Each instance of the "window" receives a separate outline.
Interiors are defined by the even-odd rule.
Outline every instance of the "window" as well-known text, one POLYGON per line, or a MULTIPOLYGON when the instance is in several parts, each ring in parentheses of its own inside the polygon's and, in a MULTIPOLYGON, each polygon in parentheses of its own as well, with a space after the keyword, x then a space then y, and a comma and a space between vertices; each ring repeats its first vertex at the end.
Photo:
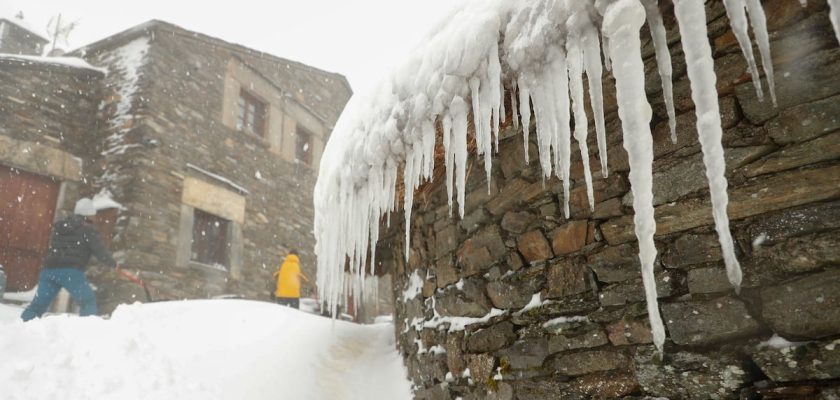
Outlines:
POLYGON ((310 165, 312 164, 312 134, 304 128, 298 126, 296 130, 296 148, 295 157, 296 161, 310 165))
POLYGON ((266 122, 266 112, 267 108, 266 103, 260 100, 255 96, 241 88, 238 101, 237 128, 239 130, 255 134, 261 136, 265 136, 266 122))
POLYGON ((229 249, 228 230, 230 221, 195 208, 193 227, 192 254, 191 260, 203 264, 227 268, 229 264, 228 249, 229 249))

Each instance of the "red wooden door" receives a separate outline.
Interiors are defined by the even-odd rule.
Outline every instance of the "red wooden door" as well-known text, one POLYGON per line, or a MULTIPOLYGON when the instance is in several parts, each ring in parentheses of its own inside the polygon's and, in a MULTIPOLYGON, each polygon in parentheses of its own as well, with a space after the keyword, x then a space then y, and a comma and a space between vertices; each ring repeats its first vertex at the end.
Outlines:
POLYGON ((4 266, 8 281, 8 291, 21 291, 30 289, 36 284, 43 259, 48 249, 52 225, 59 189, 59 182, 53 179, 0 165, 0 263, 4 266))

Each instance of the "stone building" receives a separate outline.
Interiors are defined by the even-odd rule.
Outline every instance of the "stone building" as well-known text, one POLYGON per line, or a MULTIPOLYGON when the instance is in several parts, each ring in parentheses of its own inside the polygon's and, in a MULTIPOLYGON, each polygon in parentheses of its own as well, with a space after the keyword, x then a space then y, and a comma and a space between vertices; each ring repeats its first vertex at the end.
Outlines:
POLYGON ((9 54, 32 55, 42 55, 44 47, 49 41, 45 34, 32 27, 19 16, 9 18, 0 18, 0 53, 9 54))
MULTIPOLYGON (((542 183, 539 163, 524 164, 521 128, 504 127, 498 157, 494 161, 489 193, 482 162, 471 154, 464 219, 450 218, 446 191, 440 179, 422 188, 415 198, 410 249, 404 250, 403 215, 391 216, 392 227, 378 245, 381 268, 394 276, 395 333, 418 399, 576 399, 591 398, 750 399, 832 399, 840 396, 840 213, 840 53, 825 2, 764 1, 772 48, 779 107, 758 100, 721 1, 706 2, 709 35, 713 48, 729 180, 729 217, 745 279, 739 294, 728 284, 712 216, 684 58, 678 42, 672 41, 678 141, 672 144, 653 49, 646 27, 642 32, 648 98, 654 110, 654 199, 657 227, 656 284, 667 335, 664 361, 655 356, 640 275, 629 188, 627 155, 620 144, 621 132, 611 76, 605 79, 610 175, 600 176, 593 131, 590 135, 596 206, 590 211, 579 157, 572 163, 571 218, 562 217, 562 188, 556 178, 542 183), (546 302, 525 311, 536 294, 546 302), (468 321, 462 330, 449 321, 468 321), (411 252, 406 264, 403 251, 411 252)), ((678 34, 672 12, 665 12, 669 39, 678 34)), ((531 142, 531 160, 536 160, 536 140, 531 142)))
MULTIPOLYGON (((321 153, 334 124, 352 92, 345 77, 234 44, 161 21, 150 21, 69 53, 67 58, 0 57, 4 67, 0 72, 0 138, 16 145, 0 149, 0 162, 12 175, 27 174, 56 183, 57 198, 43 199, 40 221, 23 223, 49 231, 50 222, 66 213, 79 195, 95 195, 104 208, 97 219, 121 266, 138 272, 152 289, 154 299, 204 298, 225 295, 268 299, 270 276, 290 248, 300 251, 305 273, 314 277, 311 192, 321 153)), ((105 312, 120 302, 132 301, 139 293, 136 287, 120 281, 110 272, 94 268, 91 274, 105 312)), ((3 202, 19 220, 28 216, 18 205, 3 202)), ((20 268, 7 258, 4 262, 8 271, 20 268)), ((26 289, 34 281, 19 281, 17 289, 26 289)), ((34 248, 30 257, 37 261, 41 255, 34 248)))

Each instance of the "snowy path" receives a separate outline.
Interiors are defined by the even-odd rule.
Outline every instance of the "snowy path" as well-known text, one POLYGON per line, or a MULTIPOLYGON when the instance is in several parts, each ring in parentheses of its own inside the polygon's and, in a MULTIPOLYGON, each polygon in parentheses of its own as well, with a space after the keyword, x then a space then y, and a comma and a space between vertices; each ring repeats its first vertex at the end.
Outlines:
POLYGON ((393 400, 410 399, 410 388, 401 359, 393 344, 393 325, 385 324, 363 326, 319 317, 266 303, 232 300, 190 301, 127 306, 117 309, 110 320, 56 316, 24 324, 14 317, 19 311, 0 304, 0 386, 7 399, 53 399, 72 394, 73 399, 255 399, 348 399, 393 400))

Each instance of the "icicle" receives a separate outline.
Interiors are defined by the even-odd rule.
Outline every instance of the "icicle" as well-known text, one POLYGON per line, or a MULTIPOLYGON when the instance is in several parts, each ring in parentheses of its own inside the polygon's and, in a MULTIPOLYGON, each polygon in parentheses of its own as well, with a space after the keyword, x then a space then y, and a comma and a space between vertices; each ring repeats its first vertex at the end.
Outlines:
POLYGON ((531 114, 530 103, 530 92, 528 83, 525 80, 525 76, 523 75, 517 79, 517 84, 519 95, 519 113, 521 120, 523 135, 525 165, 529 164, 529 139, 531 114))
POLYGON ((800 2, 801 7, 805 8, 806 6, 807 8, 807 0, 799 0, 800 2))
POLYGON ((511 84, 512 86, 509 91, 510 96, 511 106, 512 122, 514 129, 519 129, 519 119, 517 114, 518 110, 517 97, 517 81, 512 79, 511 84))
POLYGON ((754 57, 752 46, 748 31, 747 20, 745 9, 746 5, 744 0, 723 0, 732 29, 747 62, 748 66, 756 91, 756 95, 759 101, 763 101, 763 91, 761 86, 760 77, 754 57))
MULTIPOLYGON (((505 91, 504 84, 500 81, 500 99, 499 110, 500 122, 503 123, 506 121, 506 111, 507 113, 505 98, 505 91)), ((498 154, 498 136, 497 141, 496 145, 497 145, 496 151, 498 154)))
POLYGON ((676 0, 675 9, 683 44, 688 74, 691 84, 691 96, 696 108, 697 126, 707 178, 709 183, 714 219, 730 283, 738 290, 742 277, 740 266, 735 256, 733 242, 729 229, 729 220, 726 212, 728 201, 724 154, 721 141, 722 131, 711 49, 707 39, 705 12, 702 3, 689 0, 676 0))
POLYGON ((562 179, 564 198, 564 216, 568 219, 570 215, 569 201, 571 141, 569 91, 568 69, 566 57, 562 50, 558 49, 557 53, 550 65, 552 69, 554 92, 554 104, 556 108, 556 145, 557 147, 556 158, 558 165, 557 175, 562 179))
MULTIPOLYGON (((644 9, 637 0, 619 0, 609 5, 604 16, 603 27, 605 35, 609 37, 609 52, 612 56, 623 61, 615 64, 613 74, 616 80, 617 99, 619 106, 619 116, 622 122, 623 142, 628 154, 630 169, 629 177, 633 199, 635 232, 639 242, 639 254, 648 312, 653 336, 653 341, 660 353, 662 353, 665 333, 658 306, 653 265, 657 252, 653 238, 656 228, 653 205, 652 183, 653 144, 649 125, 652 115, 652 111, 646 97, 644 81, 644 67, 641 57, 639 31, 645 19, 644 9)), ((703 3, 694 1, 702 9, 703 3)), ((701 39, 706 40, 705 33, 701 39)))
POLYGON ((775 92, 774 71, 770 49, 769 36, 766 23, 766 17, 762 6, 759 0, 746 0, 746 4, 749 17, 760 52, 762 61, 762 65, 773 105, 777 107, 777 100, 775 92))
POLYGON ((828 0, 829 8, 830 8, 829 15, 831 22, 833 26, 838 43, 840 43, 840 0, 828 0))
POLYGON ((608 177, 608 160, 604 116, 602 81, 601 51, 597 32, 593 26, 591 26, 583 32, 582 42, 584 61, 584 66, 587 76, 590 98, 590 103, 593 111, 595 123, 597 141, 602 174, 604 178, 608 177))
POLYGON ((609 54, 609 39, 606 35, 602 35, 602 45, 604 61, 604 66, 607 71, 611 71, 612 67, 611 66, 611 60, 609 54))
MULTIPOLYGON (((490 47, 490 52, 488 58, 487 77, 488 77, 490 104, 492 112, 492 133, 495 139, 495 148, 498 152, 499 140, 499 133, 500 121, 503 117, 500 116, 501 105, 503 102, 502 94, 501 71, 501 67, 499 59, 499 50, 498 45, 495 41, 490 47)), ((488 184, 490 177, 488 171, 488 184)))
POLYGON ((451 144, 453 148, 455 169, 455 176, 459 209, 459 217, 464 218, 466 182, 467 154, 467 130, 468 124, 467 120, 468 116, 467 105, 465 101, 460 97, 456 96, 452 101, 449 108, 453 120, 452 129, 452 140, 451 144))
POLYGON ((573 34, 567 38, 566 48, 567 50, 567 59, 569 78, 569 89, 572 101, 572 107, 574 114, 574 136, 579 145, 580 152, 583 165, 588 200, 591 210, 594 211, 594 194, 592 184, 592 179, 589 162, 588 144, 586 143, 588 130, 588 119, 585 111, 583 87, 583 68, 582 51, 579 37, 573 34))
POLYGON ((643 0, 642 2, 645 8, 647 20, 655 51, 658 71, 660 76, 663 92, 664 100, 669 121, 669 127, 671 135, 671 142, 677 143, 676 126, 676 118, 674 106, 672 83, 672 68, 670 55, 670 51, 667 44, 666 33, 662 17, 659 11, 658 0, 643 0))
POLYGON ((449 216, 452 217, 453 201, 454 167, 455 157, 454 147, 452 144, 452 118, 449 113, 443 117, 442 124, 443 131, 444 161, 445 165, 447 198, 449 209, 449 216))

